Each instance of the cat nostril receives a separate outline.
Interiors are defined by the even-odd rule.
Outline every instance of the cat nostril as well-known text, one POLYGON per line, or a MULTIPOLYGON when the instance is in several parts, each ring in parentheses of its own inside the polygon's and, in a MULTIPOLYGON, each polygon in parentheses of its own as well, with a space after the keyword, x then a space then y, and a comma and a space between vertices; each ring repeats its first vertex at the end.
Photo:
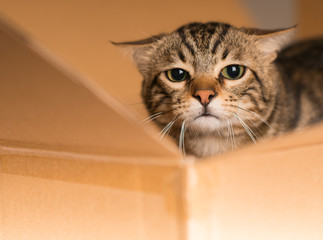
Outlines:
POLYGON ((209 102, 218 94, 212 90, 199 90, 195 92, 193 96, 198 99, 201 103, 202 105, 206 105, 210 103, 209 102))
POLYGON ((194 95, 192 96, 196 98, 201 102, 202 101, 200 96, 198 95, 194 95))

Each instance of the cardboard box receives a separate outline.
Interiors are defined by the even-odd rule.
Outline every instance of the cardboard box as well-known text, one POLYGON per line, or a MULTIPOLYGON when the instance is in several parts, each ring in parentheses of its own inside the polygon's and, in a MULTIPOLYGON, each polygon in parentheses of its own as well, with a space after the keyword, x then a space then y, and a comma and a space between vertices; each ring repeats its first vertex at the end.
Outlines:
POLYGON ((202 240, 219 239, 224 240, 249 239, 305 239, 318 240, 323 238, 323 131, 322 125, 243 149, 233 153, 200 161, 182 158, 172 142, 159 140, 155 131, 149 127, 140 126, 135 115, 131 114, 129 109, 104 91, 91 80, 75 71, 45 47, 20 29, 1 21, 0 27, 0 112, 0 239, 89 239, 202 240))

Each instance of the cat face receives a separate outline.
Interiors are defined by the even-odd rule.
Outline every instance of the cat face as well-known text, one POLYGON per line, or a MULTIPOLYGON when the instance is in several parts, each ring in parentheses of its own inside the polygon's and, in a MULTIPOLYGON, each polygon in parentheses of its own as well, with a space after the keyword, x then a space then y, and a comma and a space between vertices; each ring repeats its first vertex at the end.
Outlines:
MULTIPOLYGON (((160 40, 154 47, 150 56, 151 65, 143 70, 145 76, 143 92, 143 97, 151 114, 170 111, 168 118, 159 118, 162 124, 168 123, 172 119, 178 117, 176 122, 180 123, 185 120, 187 128, 199 132, 213 132, 220 128, 227 128, 228 120, 240 125, 239 121, 234 114, 238 111, 237 106, 260 113, 265 106, 262 100, 270 97, 268 93, 261 90, 266 86, 261 86, 256 79, 255 72, 261 71, 266 60, 255 46, 255 39, 250 39, 242 32, 224 25, 215 28, 205 25, 195 25, 182 28, 160 40)), ((263 82, 267 85, 271 85, 271 82, 263 82)))
POLYGON ((276 40, 277 34, 272 32, 264 32, 251 29, 239 29, 227 24, 210 22, 212 23, 194 23, 183 26, 171 33, 157 36, 137 42, 123 43, 123 45, 131 45, 134 52, 133 56, 138 69, 144 77, 142 91, 142 96, 149 112, 164 131, 169 131, 176 139, 185 125, 186 132, 197 136, 229 134, 228 126, 236 125, 236 130, 242 129, 249 132, 247 123, 257 124, 265 118, 276 91, 274 82, 275 74, 272 63, 276 56, 276 52, 281 46, 281 42, 276 40))

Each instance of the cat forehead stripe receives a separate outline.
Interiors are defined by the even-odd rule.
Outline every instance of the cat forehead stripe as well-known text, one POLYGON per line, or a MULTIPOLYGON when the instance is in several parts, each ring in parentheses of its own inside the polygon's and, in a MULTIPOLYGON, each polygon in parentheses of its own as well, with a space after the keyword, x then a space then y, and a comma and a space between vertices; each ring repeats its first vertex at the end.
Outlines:
POLYGON ((218 38, 214 44, 212 50, 212 54, 215 54, 217 48, 223 40, 228 31, 230 27, 230 25, 225 24, 224 26, 223 24, 222 31, 220 33, 218 38))
POLYGON ((177 33, 180 35, 182 43, 183 43, 192 55, 193 57, 195 54, 195 50, 194 50, 192 45, 187 41, 187 37, 185 33, 185 28, 182 28, 178 29, 177 33))
POLYGON ((186 61, 186 59, 182 51, 180 50, 178 50, 178 55, 182 62, 185 63, 186 61))
POLYGON ((212 22, 207 23, 193 23, 180 27, 176 32, 180 35, 182 42, 190 52, 194 56, 198 49, 210 49, 210 45, 213 38, 217 37, 211 50, 212 54, 215 53, 218 46, 223 40, 228 31, 231 26, 228 24, 212 22), (190 44, 194 41, 194 45, 190 44))

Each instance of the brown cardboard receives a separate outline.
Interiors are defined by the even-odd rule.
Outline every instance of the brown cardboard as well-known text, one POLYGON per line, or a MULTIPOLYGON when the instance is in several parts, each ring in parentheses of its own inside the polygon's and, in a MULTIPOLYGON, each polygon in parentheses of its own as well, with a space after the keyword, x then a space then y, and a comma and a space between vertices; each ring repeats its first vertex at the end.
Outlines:
MULTIPOLYGON (((156 138, 157 133, 148 127, 139 126, 135 115, 129 112, 130 105, 123 105, 109 94, 104 92, 89 78, 73 70, 53 52, 63 55, 78 68, 84 69, 87 75, 95 64, 90 61, 82 62, 82 54, 77 56, 68 51, 68 44, 64 47, 65 39, 61 40, 61 45, 49 42, 52 36, 59 43, 59 35, 55 31, 49 36, 42 32, 47 26, 37 29, 41 24, 32 17, 23 17, 28 11, 7 1, 4 6, 16 13, 12 15, 19 24, 39 38, 47 39, 47 44, 51 46, 49 50, 20 29, 3 23, 0 27, 0 140, 0 239, 138 239, 142 240, 169 239, 180 240, 293 239, 321 239, 323 235, 323 142, 322 125, 243 149, 233 153, 200 161, 182 158, 176 150, 175 144, 156 138)), ((123 100, 129 90, 119 90, 121 85, 111 87, 113 93, 123 100)), ((72 10, 73 4, 65 2, 55 6, 65 6, 72 10)), ((56 14, 54 7, 53 12, 45 11, 39 15, 56 14)), ((107 74, 102 71, 99 79, 99 83, 107 74)), ((92 7, 85 0, 82 7, 92 7)))
POLYGON ((149 155, 166 157, 177 156, 161 146, 137 125, 130 122, 131 113, 106 93, 100 100, 94 96, 94 92, 98 95, 97 88, 85 79, 79 78, 78 82, 74 81, 72 71, 65 68, 48 55, 37 42, 12 32, 6 31, 6 25, 1 25, 0 46, 1 55, 0 64, 2 68, 1 74, 0 93, 2 100, 0 104, 1 109, 0 140, 4 145, 29 148, 36 148, 44 150, 56 150, 104 154, 115 156, 122 152, 122 156, 132 155, 149 155), (32 49, 39 52, 46 60, 34 53, 32 49), (92 89, 92 93, 85 89, 84 85, 92 89), (146 149, 148 143, 151 150, 146 149))
POLYGON ((187 168, 188 217, 188 223, 192 222, 191 234, 195 236, 191 239, 300 239, 320 239, 323 235, 323 133, 323 126, 320 125, 306 131, 292 134, 266 143, 244 149, 228 155, 202 161, 187 168), (203 238, 199 238, 203 232, 203 238))
POLYGON ((119 103, 107 94, 101 97, 100 92, 90 81, 75 74, 56 59, 37 42, 5 24, 1 24, 0 28, 1 100, 1 129, 0 133, 1 145, 0 149, 1 171, 1 234, 4 239, 43 239, 49 237, 55 239, 73 239, 77 238, 88 239, 151 239, 156 232, 163 233, 154 239, 179 239, 184 234, 182 216, 183 211, 179 201, 182 178, 178 167, 180 159, 179 155, 170 144, 166 145, 135 123, 136 119, 119 103))
POLYGON ((1 211, 1 232, 4 239, 185 239, 184 224, 180 199, 180 192, 182 179, 180 170, 174 166, 156 165, 117 161, 98 161, 94 159, 79 160, 45 157, 7 155, 2 154, 1 161, 2 166, 1 175, 1 203, 3 207, 1 211))

